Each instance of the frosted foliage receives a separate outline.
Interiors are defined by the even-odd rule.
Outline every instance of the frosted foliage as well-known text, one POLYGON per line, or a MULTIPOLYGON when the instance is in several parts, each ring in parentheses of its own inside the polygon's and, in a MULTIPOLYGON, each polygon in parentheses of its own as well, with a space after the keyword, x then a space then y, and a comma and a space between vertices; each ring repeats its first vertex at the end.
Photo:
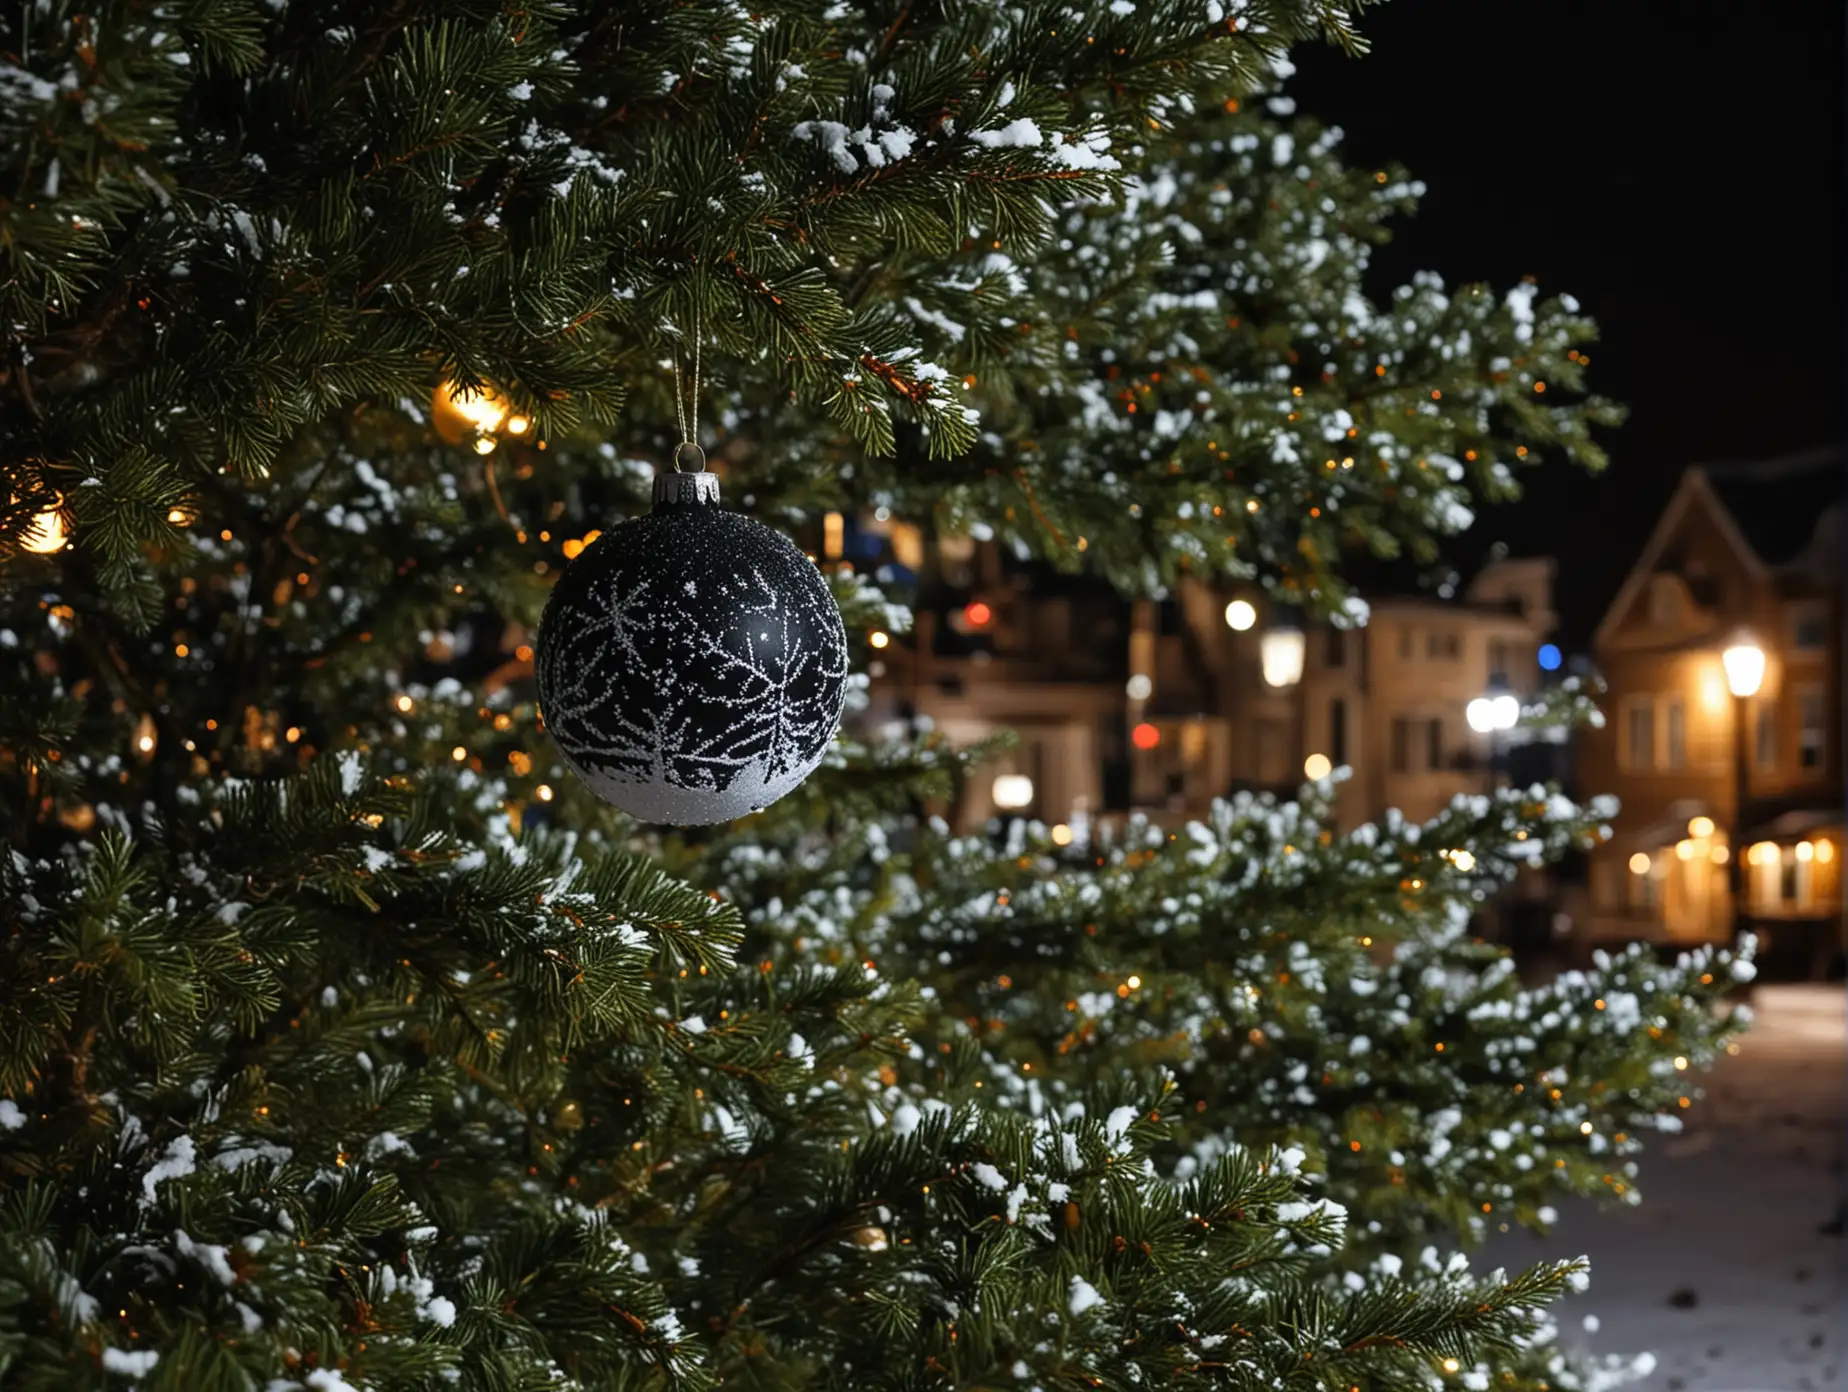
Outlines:
POLYGON ((571 767, 597 793, 643 821, 682 825, 709 824, 757 811, 786 794, 818 766, 838 727, 849 672, 845 633, 838 609, 819 572, 786 537, 761 524, 709 505, 679 505, 616 526, 582 555, 556 587, 541 626, 536 668, 546 726, 571 767))

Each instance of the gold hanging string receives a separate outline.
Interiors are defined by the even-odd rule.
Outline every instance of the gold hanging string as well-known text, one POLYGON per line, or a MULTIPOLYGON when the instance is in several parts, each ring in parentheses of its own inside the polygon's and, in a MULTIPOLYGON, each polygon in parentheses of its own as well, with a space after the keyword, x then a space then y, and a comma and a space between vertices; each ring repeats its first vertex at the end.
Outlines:
POLYGON ((702 341, 700 304, 695 298, 692 316, 693 327, 690 381, 682 373, 680 352, 676 352, 672 361, 674 377, 676 421, 681 435, 681 445, 698 449, 697 439, 699 398, 704 386, 702 371, 702 341))

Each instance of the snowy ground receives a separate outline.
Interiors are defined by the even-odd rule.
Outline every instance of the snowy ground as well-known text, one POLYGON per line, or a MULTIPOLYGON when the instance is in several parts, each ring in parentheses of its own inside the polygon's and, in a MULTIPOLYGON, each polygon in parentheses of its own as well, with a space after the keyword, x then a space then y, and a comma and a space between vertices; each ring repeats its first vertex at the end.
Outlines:
POLYGON ((1636 1392, 1823 1392, 1846 1386, 1844 1327, 1848 1239, 1820 1231, 1835 1218, 1844 1182, 1845 1088, 1848 1078, 1848 996, 1837 986, 1762 986, 1753 1001, 1757 1022, 1711 1076, 1682 1136, 1657 1138, 1639 1162, 1643 1204, 1630 1210, 1560 1203, 1561 1219, 1550 1238, 1505 1238, 1487 1254, 1492 1262, 1516 1266, 1541 1256, 1590 1255, 1592 1288, 1559 1308, 1566 1340, 1599 1353, 1655 1352, 1658 1365, 1636 1392), (1583 1328, 1587 1314, 1595 1316, 1595 1332, 1583 1328))

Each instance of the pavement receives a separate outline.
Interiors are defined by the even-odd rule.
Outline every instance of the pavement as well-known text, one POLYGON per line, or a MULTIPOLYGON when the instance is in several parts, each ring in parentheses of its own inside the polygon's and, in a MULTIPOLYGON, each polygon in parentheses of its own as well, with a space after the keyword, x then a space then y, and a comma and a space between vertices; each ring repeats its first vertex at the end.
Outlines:
POLYGON ((1591 1288, 1556 1307, 1565 1344, 1600 1355, 1654 1353, 1655 1369, 1629 1386, 1636 1392, 1819 1392, 1848 1388, 1844 1334, 1848 1239, 1840 1235, 1848 1113, 1848 992, 1836 985, 1761 985, 1752 998, 1755 1024, 1709 1076, 1682 1135, 1655 1137, 1638 1162, 1643 1202, 1634 1208, 1574 1201, 1559 1203, 1560 1220, 1548 1238, 1517 1233, 1491 1245, 1485 1265, 1519 1266, 1542 1257, 1587 1254, 1593 1267, 1591 1288))

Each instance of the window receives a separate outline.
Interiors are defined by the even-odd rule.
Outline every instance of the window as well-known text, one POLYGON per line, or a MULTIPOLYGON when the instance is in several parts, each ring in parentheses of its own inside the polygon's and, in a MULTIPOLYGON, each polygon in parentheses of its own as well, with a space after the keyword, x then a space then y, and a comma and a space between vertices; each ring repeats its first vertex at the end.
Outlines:
POLYGON ((1441 632, 1433 631, 1426 634, 1426 652, 1428 658, 1453 660, 1459 655, 1460 647, 1458 636, 1455 632, 1441 632))
POLYGON ((1431 718, 1426 723, 1427 767, 1431 770, 1438 770, 1443 767, 1444 745, 1443 722, 1441 718, 1431 718))
POLYGON ((1411 661, 1414 656, 1414 646, 1415 634, 1409 626, 1400 629, 1398 635, 1398 657, 1404 661, 1411 661))
POLYGON ((1406 717, 1395 717, 1391 724, 1391 737, 1390 758, 1392 772, 1405 773, 1411 770, 1411 751, 1413 739, 1413 722, 1406 717))
POLYGON ((1489 676, 1491 681, 1507 682, 1512 674, 1509 643, 1502 639, 1492 639, 1489 644, 1489 676))
MULTIPOLYGON (((1326 631, 1324 660, 1327 668, 1342 668, 1345 664, 1347 634, 1343 630, 1331 628, 1326 631)), ((1341 762, 1337 757, 1336 764, 1341 762)))
POLYGON ((1685 750, 1685 720, 1683 703, 1679 697, 1666 698, 1663 704, 1663 746, 1660 767, 1666 769, 1679 769, 1683 767, 1685 750))
POLYGON ((1660 857, 1652 857, 1652 864, 1641 874, 1626 870, 1627 886, 1627 903, 1632 910, 1644 911, 1653 909, 1658 901, 1658 889, 1657 878, 1660 868, 1660 857))
POLYGON ((1347 725, 1345 699, 1333 697, 1329 707, 1330 727, 1329 744, 1331 761, 1337 768, 1348 764, 1347 750, 1347 725))
POLYGON ((1761 700, 1756 704, 1755 751, 1756 766, 1762 770, 1774 770, 1777 766, 1777 725, 1775 704, 1761 700))
POLYGON ((1655 711, 1653 698, 1646 696, 1626 698, 1623 731, 1623 743, 1620 762, 1623 767, 1634 770, 1649 770, 1655 766, 1655 711))
POLYGON ((1671 627, 1677 624, 1681 615, 1679 581, 1672 575, 1658 575, 1653 578, 1650 586, 1648 606, 1648 618, 1652 627, 1671 627))
POLYGON ((1797 761, 1800 768, 1807 772, 1819 771, 1823 767, 1825 751, 1824 704, 1822 687, 1812 685, 1799 688, 1795 694, 1798 732, 1797 737, 1797 761))
POLYGON ((1793 607, 1791 632, 1793 649, 1806 652, 1819 652, 1826 648, 1827 629, 1824 605, 1819 602, 1807 602, 1793 607))

